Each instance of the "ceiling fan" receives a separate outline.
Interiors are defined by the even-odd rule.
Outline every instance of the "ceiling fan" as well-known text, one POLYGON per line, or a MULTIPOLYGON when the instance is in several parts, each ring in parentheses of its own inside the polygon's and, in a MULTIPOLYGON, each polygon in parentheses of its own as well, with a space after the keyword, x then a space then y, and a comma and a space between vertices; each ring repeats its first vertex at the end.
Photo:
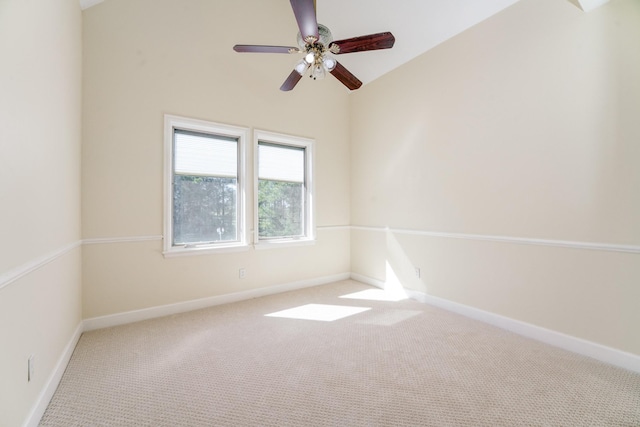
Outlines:
POLYGON ((315 4, 315 0, 290 0, 293 11, 300 31, 297 37, 299 47, 258 45, 236 45, 232 48, 237 52, 262 53, 284 53, 289 54, 302 53, 306 56, 296 64, 294 69, 279 89, 286 92, 292 90, 309 68, 309 75, 313 80, 325 78, 326 72, 330 73, 351 90, 358 89, 363 83, 331 56, 328 54, 340 54, 392 48, 395 42, 394 36, 389 32, 385 32, 334 41, 330 31, 326 26, 317 23, 315 4))

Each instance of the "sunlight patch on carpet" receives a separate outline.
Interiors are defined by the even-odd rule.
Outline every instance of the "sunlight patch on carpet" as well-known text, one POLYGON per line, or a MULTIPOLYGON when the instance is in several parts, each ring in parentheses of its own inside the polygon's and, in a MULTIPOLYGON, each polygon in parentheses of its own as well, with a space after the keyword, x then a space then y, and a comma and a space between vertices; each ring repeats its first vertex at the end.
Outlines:
POLYGON ((275 317, 297 319, 323 321, 330 322, 357 314, 372 309, 367 307, 340 306, 336 305, 316 304, 307 304, 301 306, 264 315, 268 317, 275 317))

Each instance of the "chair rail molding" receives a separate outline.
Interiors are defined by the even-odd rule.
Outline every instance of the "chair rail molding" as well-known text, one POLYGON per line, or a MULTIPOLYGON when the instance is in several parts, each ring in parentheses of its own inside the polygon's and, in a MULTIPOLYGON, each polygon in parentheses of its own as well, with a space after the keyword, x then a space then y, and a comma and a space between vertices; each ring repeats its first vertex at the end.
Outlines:
POLYGON ((25 263, 4 273, 0 274, 0 290, 23 277, 65 255, 75 249, 81 246, 82 241, 78 240, 32 260, 25 263))
POLYGON ((378 232, 386 232, 409 235, 442 238, 470 240, 533 245, 579 249, 632 253, 640 254, 640 246, 636 245, 626 245, 605 243, 591 242, 572 241, 548 239, 528 238, 509 236, 458 233, 403 229, 398 229, 389 227, 371 226, 350 226, 354 230, 358 230, 378 232))

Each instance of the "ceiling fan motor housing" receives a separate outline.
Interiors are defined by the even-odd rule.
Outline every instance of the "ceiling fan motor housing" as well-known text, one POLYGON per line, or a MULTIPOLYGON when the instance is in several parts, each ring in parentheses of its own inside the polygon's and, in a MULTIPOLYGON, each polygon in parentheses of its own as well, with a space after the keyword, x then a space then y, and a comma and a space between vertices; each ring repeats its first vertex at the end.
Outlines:
MULTIPOLYGON (((319 41, 317 39, 316 44, 320 44, 324 47, 328 46, 333 40, 331 32, 327 27, 321 24, 318 24, 319 41)), ((300 47, 303 51, 307 51, 307 45, 310 45, 304 39, 300 32, 298 32, 297 37, 297 42, 300 47)))

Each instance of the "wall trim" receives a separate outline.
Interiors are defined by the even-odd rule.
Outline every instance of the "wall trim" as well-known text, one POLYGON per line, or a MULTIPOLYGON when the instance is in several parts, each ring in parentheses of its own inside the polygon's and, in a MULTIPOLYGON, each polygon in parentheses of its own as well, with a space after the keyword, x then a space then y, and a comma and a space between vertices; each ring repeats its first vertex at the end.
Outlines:
POLYGON ((380 232, 389 232, 397 234, 456 239, 483 241, 491 241, 505 243, 521 244, 581 249, 630 253, 640 254, 640 246, 632 245, 625 245, 602 243, 571 241, 546 239, 526 238, 518 237, 457 233, 428 231, 405 229, 399 229, 387 227, 361 226, 351 226, 352 229, 357 230, 380 232))
MULTIPOLYGON (((146 236, 132 236, 114 237, 92 238, 83 239, 82 244, 90 245, 99 244, 126 243, 130 243, 150 241, 160 241, 164 239, 163 235, 150 235, 146 236)), ((352 226, 346 225, 331 225, 329 226, 317 226, 316 229, 321 230, 350 230, 352 226)))
MULTIPOLYGON (((627 245, 591 242, 574 241, 547 239, 527 238, 513 236, 491 235, 429 231, 421 230, 373 226, 341 225, 331 225, 327 226, 317 226, 317 230, 356 230, 378 232, 390 232, 396 234, 455 239, 482 241, 491 241, 503 243, 522 244, 555 247, 629 253, 640 254, 640 246, 636 245, 627 245)), ((150 241, 158 241, 163 240, 163 235, 150 235, 148 236, 131 236, 107 238, 93 238, 83 239, 80 243, 89 245, 98 244, 127 243, 150 241)), ((3 280, 3 276, 0 276, 0 289, 2 286, 3 280)))
POLYGON ((60 382, 83 331, 83 322, 80 321, 60 357, 55 367, 38 396, 23 426, 26 427, 37 427, 39 424, 60 382))
POLYGON ((351 226, 347 225, 329 225, 325 226, 317 226, 316 228, 320 230, 350 230, 351 228, 351 226))
MULTIPOLYGON (((337 225, 332 225, 328 226, 317 226, 317 230, 356 230, 378 232, 389 232, 397 234, 467 240, 500 242, 501 243, 521 244, 591 250, 640 254, 640 246, 636 245, 627 245, 591 242, 572 241, 548 239, 527 238, 512 236, 488 235, 431 231, 385 227, 371 226, 337 225)), ((149 236, 137 236, 106 238, 91 238, 82 240, 82 244, 96 244, 129 243, 147 241, 156 241, 164 239, 162 235, 153 235, 149 236)), ((0 278, 0 289, 2 282, 0 278)))
POLYGON ((356 273, 352 272, 350 276, 351 279, 365 284, 379 288, 384 290, 385 286, 385 282, 381 280, 376 279, 356 273))
POLYGON ((227 294, 159 306, 85 319, 83 322, 84 330, 87 331, 131 323, 144 320, 201 309, 219 305, 251 299, 330 283, 350 279, 351 273, 343 273, 334 275, 270 286, 227 294))
MULTIPOLYGON (((593 342, 521 321, 479 309, 466 305, 405 288, 405 292, 409 298, 468 317, 517 334, 529 338, 612 365, 635 372, 640 374, 640 356, 593 342)), ((379 280, 358 274, 352 272, 351 279, 380 288, 384 288, 384 282, 379 280)))
MULTIPOLYGON (((119 243, 132 243, 154 241, 163 241, 163 235, 148 235, 146 236, 134 236, 91 238, 83 239, 64 246, 37 258, 31 260, 0 275, 0 290, 23 277, 31 273, 63 256, 69 252, 83 245, 116 244, 119 243)), ((349 230, 351 226, 319 226, 318 229, 323 230, 349 230)))
MULTIPOLYGON (((504 243, 533 245, 577 249, 640 254, 640 246, 634 245, 625 245, 602 243, 529 238, 506 236, 442 232, 372 226, 336 225, 329 226, 317 226, 317 230, 356 230, 376 232, 390 232, 395 234, 480 241, 490 241, 504 243)), ((163 235, 148 235, 146 236, 128 236, 120 237, 88 238, 72 243, 26 263, 0 275, 0 290, 15 281, 64 255, 74 249, 82 245, 110 244, 121 243, 131 243, 163 240, 163 235)))
POLYGON ((102 238, 93 238, 83 239, 82 243, 87 245, 100 244, 125 243, 130 243, 150 241, 159 241, 163 240, 163 235, 151 235, 149 236, 132 236, 124 237, 102 238))
POLYGON ((23 277, 48 264, 81 246, 81 241, 78 241, 59 248, 49 253, 34 259, 0 275, 0 290, 23 277))

